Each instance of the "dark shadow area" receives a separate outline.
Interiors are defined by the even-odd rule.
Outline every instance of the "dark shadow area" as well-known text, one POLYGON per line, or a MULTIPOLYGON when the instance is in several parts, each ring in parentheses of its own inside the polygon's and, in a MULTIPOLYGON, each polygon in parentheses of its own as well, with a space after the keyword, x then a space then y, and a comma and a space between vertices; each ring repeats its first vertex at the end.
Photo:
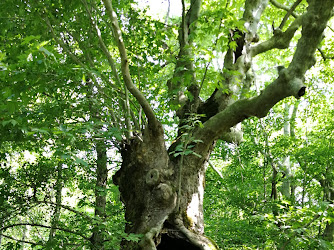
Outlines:
POLYGON ((193 245, 189 242, 184 239, 182 239, 171 237, 166 234, 163 234, 161 237, 161 243, 157 246, 157 250, 200 250, 200 248, 196 246, 193 245))

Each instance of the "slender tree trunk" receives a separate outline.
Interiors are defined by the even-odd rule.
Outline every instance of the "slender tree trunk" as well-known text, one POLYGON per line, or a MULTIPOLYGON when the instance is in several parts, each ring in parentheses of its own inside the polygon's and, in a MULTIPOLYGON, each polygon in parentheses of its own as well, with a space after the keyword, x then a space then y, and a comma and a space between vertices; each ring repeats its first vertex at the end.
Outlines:
MULTIPOLYGON (((301 100, 297 100, 294 105, 292 113, 290 120, 290 134, 291 138, 295 138, 295 129, 297 113, 300 101, 301 100)), ((290 166, 290 171, 291 177, 290 184, 291 192, 290 190, 291 197, 290 199, 293 204, 294 204, 296 199, 295 196, 295 192, 296 186, 293 180, 294 178, 293 174, 291 171, 291 164, 290 166)), ((288 163, 292 164, 290 162, 288 163)))
MULTIPOLYGON (((322 183, 322 184, 324 191, 324 200, 330 202, 328 203, 333 203, 334 197, 334 191, 332 187, 333 185, 332 186, 333 181, 331 180, 324 180, 322 183)), ((332 222, 326 222, 326 226, 323 233, 323 238, 328 241, 333 242, 334 238, 334 223, 332 222)), ((330 211, 330 214, 331 212, 333 217, 333 211, 330 211)))
POLYGON ((108 171, 107 168, 107 153, 106 146, 104 141, 97 141, 96 144, 97 161, 96 162, 96 174, 95 197, 95 216, 99 219, 97 224, 93 229, 93 233, 91 239, 92 249, 104 249, 105 232, 104 223, 106 219, 106 188, 108 171))
MULTIPOLYGON (((287 154, 287 156, 283 157, 282 164, 283 169, 282 170, 284 177, 282 180, 283 181, 281 189, 282 196, 286 199, 290 199, 291 195, 291 187, 290 183, 291 175, 291 169, 290 158, 287 154)), ((289 113, 290 109, 290 105, 287 103, 285 103, 284 108, 284 130, 283 134, 288 138, 290 135, 290 115, 289 113)))
POLYGON ((328 241, 333 242, 334 238, 334 223, 332 222, 327 222, 326 225, 323 235, 323 238, 328 241))
POLYGON ((50 247, 52 247, 54 239, 56 232, 56 228, 58 224, 60 216, 60 212, 62 200, 62 190, 63 186, 62 175, 62 164, 63 163, 59 162, 57 168, 57 177, 55 189, 56 193, 56 202, 55 200, 56 205, 52 216, 51 224, 51 228, 49 233, 49 237, 47 242, 47 246, 50 247))
MULTIPOLYGON (((93 231, 92 235, 90 239, 91 245, 91 249, 104 249, 105 233, 105 228, 104 223, 106 220, 106 202, 107 192, 106 190, 108 174, 107 163, 107 147, 104 140, 102 136, 99 136, 99 132, 103 133, 101 125, 95 127, 95 132, 94 137, 98 137, 94 141, 95 145, 95 149, 97 157, 96 160, 96 173, 95 196, 95 215, 97 219, 95 224, 92 230, 93 231)), ((93 90, 95 84, 99 84, 88 78, 86 82, 88 88, 89 108, 91 119, 95 124, 101 122, 100 114, 101 110, 98 109, 95 103, 98 100, 93 90)), ((127 132, 131 135, 131 130, 127 132)))

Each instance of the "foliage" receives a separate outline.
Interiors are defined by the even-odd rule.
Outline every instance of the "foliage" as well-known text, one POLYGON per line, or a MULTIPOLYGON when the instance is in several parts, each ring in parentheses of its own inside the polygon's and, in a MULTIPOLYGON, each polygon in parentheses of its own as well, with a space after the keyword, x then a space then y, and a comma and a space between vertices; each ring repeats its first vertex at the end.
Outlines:
MULTIPOLYGON (((148 120, 136 98, 130 94, 121 71, 122 64, 106 9, 101 1, 86 0, 60 1, 4 0, 0 3, 0 183, 0 249, 77 249, 95 248, 92 235, 99 233, 103 235, 105 249, 118 249, 122 240, 139 242, 144 236, 124 233, 124 229, 129 223, 124 220, 124 209, 118 189, 113 183, 112 176, 121 166, 121 152, 125 144, 147 127, 148 120), (99 145, 103 143, 107 158, 106 185, 99 185, 98 165, 101 159, 99 145), (96 204, 99 195, 107 200, 103 210, 96 204)), ((310 94, 299 103, 297 117, 291 115, 295 100, 289 99, 280 102, 264 119, 250 118, 242 123, 244 140, 238 144, 218 140, 209 161, 216 167, 223 178, 211 167, 206 173, 206 187, 204 200, 206 232, 222 249, 333 249, 333 241, 324 236, 329 224, 333 224, 333 157, 334 103, 332 86, 333 78, 333 38, 332 29, 326 29, 326 35, 316 55, 318 59, 324 59, 307 75, 306 82, 310 94), (289 197, 282 191, 288 182, 293 191, 289 197), (286 122, 296 133, 284 134, 286 122), (278 187, 278 199, 273 198, 273 183, 278 187), (284 104, 289 106, 288 121, 284 115, 284 104), (291 168, 288 176, 285 164, 288 160, 291 168)), ((186 113, 186 119, 179 119, 177 112, 184 104, 175 102, 175 94, 182 93, 190 102, 196 97, 188 90, 192 83, 188 74, 177 76, 181 72, 190 70, 177 63, 179 59, 192 62, 200 91, 199 100, 207 100, 217 88, 225 96, 232 96, 229 102, 233 103, 238 97, 247 98, 257 95, 276 78, 278 63, 288 66, 301 33, 292 38, 288 50, 276 49, 255 58, 253 71, 264 75, 243 95, 238 93, 234 95, 224 82, 230 78, 238 78, 240 71, 225 68, 223 60, 227 53, 235 51, 240 34, 230 34, 232 30, 246 31, 240 10, 243 10, 245 1, 203 1, 201 14, 196 25, 196 36, 191 35, 193 58, 180 57, 179 26, 182 18, 171 16, 165 22, 151 17, 132 0, 112 1, 119 20, 128 55, 128 61, 133 83, 146 98, 164 128, 167 145, 179 142, 169 153, 176 158, 189 156, 204 159, 194 149, 203 142, 193 136, 208 118, 202 114, 186 113), (172 90, 168 87, 168 81, 175 83, 183 81, 184 85, 172 90)), ((259 24, 259 35, 262 40, 269 39, 286 13, 269 4, 259 24)), ((302 1, 293 13, 300 15, 305 11, 308 1, 302 1)), ((241 89, 241 81, 235 80, 236 89, 241 89)), ((288 19, 284 31, 294 19, 288 19)), ((291 6, 294 1, 285 1, 286 6, 291 6)))

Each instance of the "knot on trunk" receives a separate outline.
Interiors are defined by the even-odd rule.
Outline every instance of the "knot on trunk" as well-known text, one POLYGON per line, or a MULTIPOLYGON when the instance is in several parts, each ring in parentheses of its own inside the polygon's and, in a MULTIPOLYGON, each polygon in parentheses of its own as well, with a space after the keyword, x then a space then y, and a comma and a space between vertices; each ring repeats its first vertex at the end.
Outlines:
POLYGON ((159 175, 159 171, 155 169, 151 169, 151 171, 150 169, 146 175, 146 183, 149 185, 154 185, 158 183, 160 174, 159 175))
POLYGON ((156 190, 157 194, 157 198, 161 201, 159 202, 165 202, 163 203, 169 202, 171 197, 172 197, 173 193, 172 188, 168 185, 164 183, 160 183, 162 184, 159 184, 156 190))

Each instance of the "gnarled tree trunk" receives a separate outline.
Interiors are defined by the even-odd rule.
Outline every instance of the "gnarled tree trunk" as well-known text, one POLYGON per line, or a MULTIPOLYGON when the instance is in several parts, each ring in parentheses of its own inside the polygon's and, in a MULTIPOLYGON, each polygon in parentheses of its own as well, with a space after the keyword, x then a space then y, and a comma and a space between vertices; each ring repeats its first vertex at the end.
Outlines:
MULTIPOLYGON (((204 237, 203 202, 205 165, 205 157, 199 158, 195 156, 174 157, 173 154, 169 154, 166 148, 162 128, 157 133, 147 129, 140 138, 140 136, 135 137, 125 145, 122 151, 123 164, 121 168, 114 177, 114 181, 119 187, 121 194, 121 198, 126 207, 126 219, 129 223, 126 227, 127 232, 132 233, 143 234, 144 236, 139 245, 133 242, 123 242, 123 249, 159 249, 181 249, 181 247, 188 249, 215 249, 214 244, 204 237)), ((208 155, 209 151, 204 154, 208 155)))

